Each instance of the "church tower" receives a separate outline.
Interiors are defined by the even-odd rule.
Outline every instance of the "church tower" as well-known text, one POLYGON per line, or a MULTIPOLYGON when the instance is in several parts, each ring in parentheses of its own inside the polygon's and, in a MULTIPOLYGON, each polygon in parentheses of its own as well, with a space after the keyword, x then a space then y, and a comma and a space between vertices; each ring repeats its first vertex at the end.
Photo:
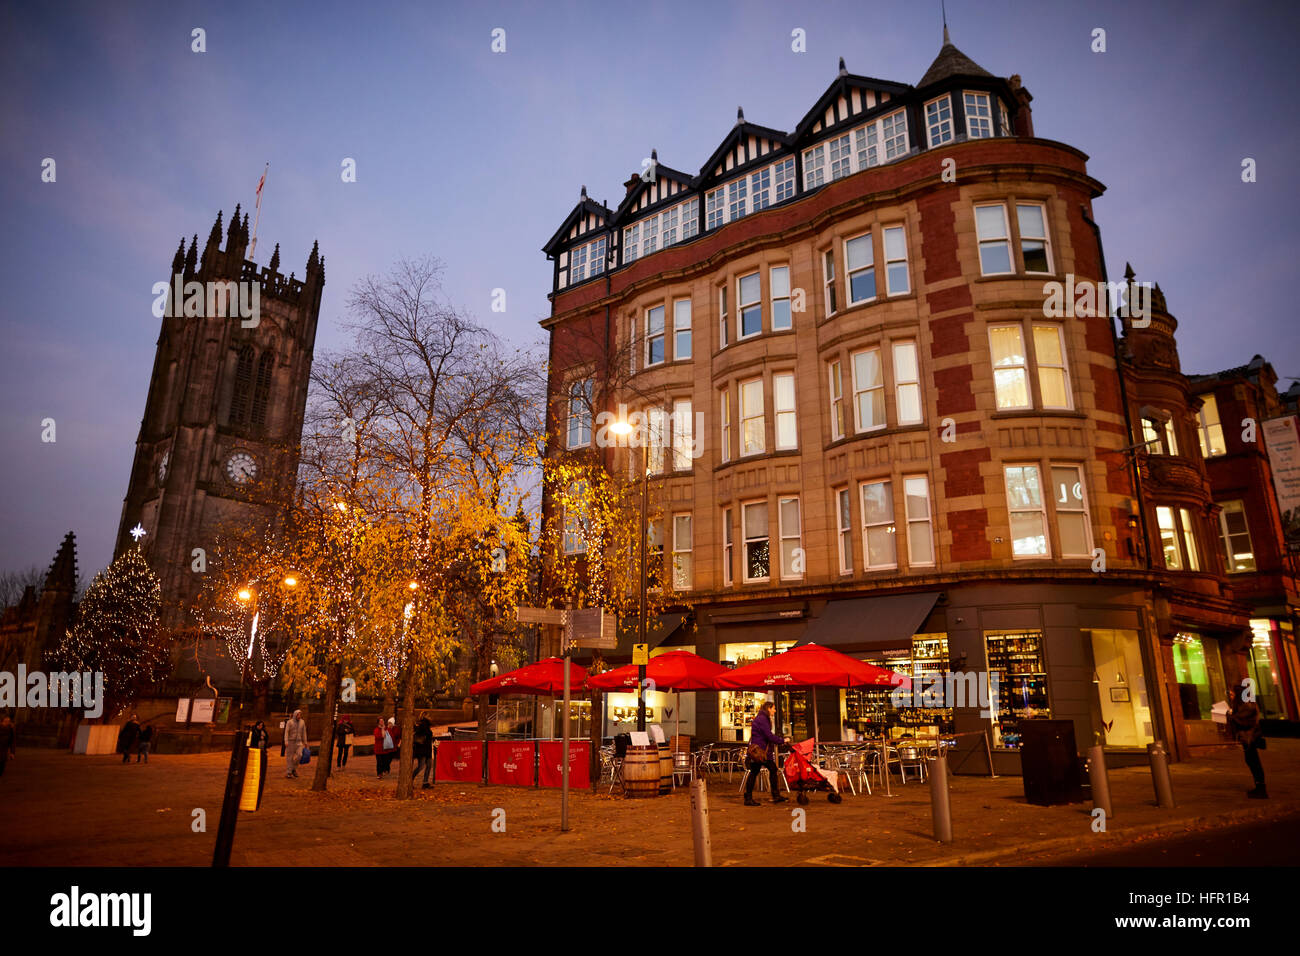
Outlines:
MULTIPOLYGON (((224 528, 258 526, 269 516, 268 504, 292 495, 324 279, 324 258, 314 243, 302 278, 281 274, 279 245, 263 269, 245 256, 249 240, 248 218, 237 205, 222 242, 222 215, 220 211, 200 255, 196 235, 186 251, 183 237, 173 259, 166 292, 154 301, 163 314, 155 360, 116 543, 115 555, 139 542, 163 589, 163 626, 177 637, 195 636, 191 608, 205 580, 205 567, 224 528)), ((224 648, 212 647, 213 660, 200 666, 215 677, 239 673, 224 658, 224 648)), ((202 679, 191 663, 177 677, 202 679)))

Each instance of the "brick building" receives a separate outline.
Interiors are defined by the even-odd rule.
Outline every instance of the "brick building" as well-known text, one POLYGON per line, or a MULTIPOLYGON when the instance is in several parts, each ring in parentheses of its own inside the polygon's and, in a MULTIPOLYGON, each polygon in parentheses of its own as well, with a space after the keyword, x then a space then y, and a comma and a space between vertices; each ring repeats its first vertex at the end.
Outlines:
MULTIPOLYGON (((554 263, 550 335, 551 457, 602 456, 608 467, 636 473, 640 451, 599 442, 594 418, 624 405, 647 426, 654 558, 678 608, 649 624, 654 641, 736 665, 811 640, 916 676, 945 670, 998 672, 1002 709, 982 716, 977 701, 893 710, 878 692, 823 692, 815 698, 823 738, 893 724, 893 734, 938 726, 964 734, 959 750, 983 753, 982 733, 990 731, 998 771, 1018 772, 1018 720, 1040 716, 1071 719, 1081 748, 1100 734, 1118 761, 1145 758, 1145 744, 1159 737, 1182 755, 1189 741, 1174 673, 1172 636, 1193 629, 1241 637, 1248 619, 1206 557, 1190 576, 1154 564, 1144 534, 1169 505, 1144 503, 1130 407, 1149 391, 1185 419, 1194 406, 1178 376, 1148 361, 1119 372, 1115 327, 1103 315, 1046 318, 1045 282, 1103 283, 1107 280, 1091 203, 1104 192, 1078 149, 1034 136, 1029 95, 1017 76, 996 78, 953 47, 946 34, 941 52, 916 86, 851 74, 845 67, 790 133, 739 119, 697 174, 681 172, 651 157, 615 209, 583 196, 543 250, 554 263)), ((744 740, 755 694, 683 694, 685 731, 705 740, 744 740)), ((1198 458, 1175 505, 1196 516, 1195 548, 1212 541, 1202 516, 1211 496, 1198 458)), ((796 735, 809 733, 806 694, 781 694, 782 718, 796 735)), ((549 499, 543 504, 549 532, 560 536, 573 521, 549 499)), ((1165 348, 1159 337, 1132 328, 1128 341, 1135 354, 1165 348)), ((583 561, 576 536, 566 534, 563 561, 583 561)), ((652 695, 653 707, 676 706, 670 697, 652 695)))

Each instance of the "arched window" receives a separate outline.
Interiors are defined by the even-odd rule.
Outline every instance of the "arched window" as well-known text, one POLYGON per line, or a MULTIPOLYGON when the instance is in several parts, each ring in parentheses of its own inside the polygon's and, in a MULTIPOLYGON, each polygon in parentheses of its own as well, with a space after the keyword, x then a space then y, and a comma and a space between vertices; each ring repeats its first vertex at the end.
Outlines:
POLYGON ((252 425, 259 427, 264 427, 266 423, 266 416, 275 357, 271 350, 267 350, 262 355, 258 365, 256 384, 253 394, 252 407, 252 425))
POLYGON ((252 387, 254 350, 251 345, 246 345, 239 349, 228 421, 232 425, 245 425, 248 421, 249 410, 252 387))

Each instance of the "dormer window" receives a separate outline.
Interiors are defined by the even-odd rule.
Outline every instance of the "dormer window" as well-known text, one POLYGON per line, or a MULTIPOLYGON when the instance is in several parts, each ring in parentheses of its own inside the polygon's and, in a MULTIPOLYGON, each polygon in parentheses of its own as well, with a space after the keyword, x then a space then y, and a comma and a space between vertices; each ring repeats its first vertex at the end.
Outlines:
POLYGON ((928 146, 932 148, 951 142, 954 138, 952 117, 951 98, 946 95, 925 104, 925 113, 927 128, 928 146))
POLYGON ((967 135, 971 138, 989 138, 993 136, 992 116, 990 102, 990 96, 986 93, 965 91, 963 97, 967 135))

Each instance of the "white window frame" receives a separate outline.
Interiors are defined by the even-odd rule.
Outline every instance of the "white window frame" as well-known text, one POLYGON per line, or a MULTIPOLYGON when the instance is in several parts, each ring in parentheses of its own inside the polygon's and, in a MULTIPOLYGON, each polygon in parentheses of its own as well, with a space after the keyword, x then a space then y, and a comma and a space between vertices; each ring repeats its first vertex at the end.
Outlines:
POLYGON ((747 584, 767 582, 771 580, 771 572, 772 556, 770 526, 770 516, 767 512, 768 506, 766 499, 740 503, 742 530, 742 582, 747 584), (767 543, 768 557, 768 575, 760 577, 750 577, 749 549, 751 541, 756 542, 763 541, 767 543), (760 507, 764 510, 767 521, 766 533, 762 536, 750 537, 748 516, 750 507, 760 507))
POLYGON ((693 197, 678 205, 680 212, 679 218, 681 225, 681 238, 679 242, 684 241, 699 234, 699 197, 693 197))
POLYGON ((762 334, 763 329, 762 302, 762 274, 760 270, 737 277, 737 299, 738 341, 748 339, 762 334), (758 330, 745 334, 745 312, 754 310, 758 311, 758 330), (748 301, 744 300, 742 296, 743 282, 752 277, 757 289, 754 300, 748 301))
POLYGON ((1198 436, 1203 458, 1219 457, 1227 454, 1226 438, 1217 404, 1217 397, 1215 393, 1209 392, 1198 396, 1202 402, 1202 406, 1198 413, 1198 436), (1215 450, 1214 440, 1217 434, 1219 451, 1215 450), (1213 414, 1212 420, 1208 413, 1212 408, 1213 414))
POLYGON ((1201 571, 1201 565, 1194 520, 1189 510, 1184 507, 1179 507, 1179 520, 1182 527, 1182 539, 1184 544, 1188 570, 1194 572, 1201 571))
POLYGON ((729 342, 728 297, 728 287, 725 283, 719 290, 719 349, 727 348, 729 342))
POLYGON ((727 223, 725 185, 716 188, 706 193, 706 229, 711 230, 727 223))
POLYGON ((673 591, 688 591, 693 589, 693 517, 690 512, 673 514, 672 586, 673 591), (685 522, 685 536, 688 540, 683 543, 682 526, 685 522))
POLYGON ((842 363, 840 359, 834 359, 827 365, 828 377, 828 394, 830 405, 831 441, 838 441, 846 436, 845 426, 842 363))
POLYGON ((872 346, 850 354, 850 361, 852 378, 855 433, 860 433, 880 430, 888 427, 888 416, 885 401, 885 375, 880 346, 872 346), (879 371, 879 383, 863 387, 859 382, 857 357, 872 352, 876 353, 876 364, 879 371), (878 405, 882 412, 880 424, 866 425, 862 421, 860 396, 869 392, 878 392, 878 405))
POLYGON ((772 167, 767 166, 753 172, 750 176, 749 192, 750 198, 749 213, 756 212, 766 208, 772 204, 772 167))
POLYGON ((727 387, 720 391, 720 419, 721 441, 721 462, 725 464, 731 460, 731 436, 730 391, 727 387))
POLYGON ((971 139, 994 137, 993 118, 990 93, 978 91, 963 91, 963 106, 967 135, 971 139))
POLYGON ((924 474, 902 475, 908 563, 908 567, 935 567, 937 560, 937 553, 934 532, 934 521, 933 504, 928 476, 924 474), (912 530, 914 525, 926 525, 931 556, 929 561, 919 561, 915 559, 912 544, 912 530), (909 482, 914 483, 920 481, 924 486, 926 511, 925 515, 914 515, 912 509, 912 495, 909 495, 909 482))
POLYGON ((1019 243, 1020 263, 1027 275, 1051 275, 1054 270, 1054 262, 1046 204, 1041 202, 1019 201, 1015 203, 1017 214, 1017 224, 1019 243), (1042 244, 1047 267, 1042 270, 1029 268, 1025 258, 1025 240, 1042 244), (1042 235, 1028 235, 1021 220, 1020 210, 1030 208, 1036 209, 1040 215, 1042 235))
POLYGON ((636 222, 624 228, 623 233, 623 263, 628 264, 640 257, 640 244, 641 222, 636 222))
POLYGON ((1174 506, 1156 505, 1157 528, 1165 569, 1180 571, 1186 569, 1186 562, 1183 553, 1183 545, 1177 522, 1177 510, 1174 506), (1166 533, 1172 541, 1172 550, 1173 560, 1171 564, 1170 548, 1166 544, 1166 533), (1164 520, 1167 516, 1168 520, 1167 526, 1164 520))
POLYGON ((791 198, 796 194, 795 168, 795 160, 792 156, 772 164, 773 195, 775 203, 779 203, 791 198))
POLYGON ((798 449, 798 436, 796 407, 797 401, 795 375, 793 371, 782 371, 772 373, 772 384, 774 415, 774 448, 778 451, 798 449), (783 407, 781 392, 778 382, 788 383, 788 407, 783 407), (782 441, 783 431, 788 432, 791 440, 787 442, 782 441))
MULTIPOLYGON (((795 551, 802 551, 802 514, 799 496, 788 495, 778 497, 777 502, 779 541, 780 573, 781 580, 797 580, 802 578, 806 572, 797 572, 787 568, 786 553, 786 543, 793 540, 795 551), (796 527, 792 530, 786 527, 785 512, 785 504, 793 502, 796 515, 796 527)), ((791 557, 791 565, 794 557, 793 551, 791 557)))
POLYGON ((667 315, 667 309, 663 304, 645 309, 644 364, 645 369, 668 363, 666 319, 667 315), (652 361, 653 345, 656 340, 661 343, 663 357, 657 361, 652 361), (659 328, 657 333, 652 330, 652 316, 657 310, 659 314, 659 328))
POLYGON ((792 330, 793 325, 793 315, 791 309, 790 265, 770 266, 768 286, 769 290, 771 319, 771 328, 772 332, 792 330), (778 318, 783 314, 785 318, 785 324, 778 324, 778 318), (779 307, 783 302, 784 308, 779 307))
POLYGON ((864 567, 866 571, 890 570, 898 568, 898 555, 896 509, 893 494, 893 479, 884 478, 860 482, 859 487, 860 520, 862 527, 862 540, 864 567), (872 564, 870 550, 871 529, 883 528, 885 534, 894 536, 885 540, 892 540, 894 554, 892 563, 872 564), (886 519, 869 522, 866 504, 866 489, 876 485, 885 485, 885 500, 889 507, 889 515, 886 519))
POLYGON ((731 587, 734 582, 734 572, 733 568, 734 548, 732 508, 727 506, 723 511, 723 532, 722 539, 723 551, 722 582, 724 587, 731 587))
POLYGON ((568 407, 566 435, 566 446, 569 450, 590 447, 592 438, 592 420, 591 397, 592 378, 572 380, 568 390, 568 407), (575 441, 575 425, 577 432, 575 441))
POLYGON ((1029 374, 1030 369, 1029 356, 1025 341, 1025 331, 1021 322, 990 324, 987 328, 991 366, 994 374, 995 411, 1013 411, 1033 408, 1033 390, 1029 374), (994 349, 994 331, 1013 330, 1018 338, 1022 364, 999 364, 994 349), (998 371, 1015 371, 1019 373, 1023 384, 1025 403, 1016 405, 1003 404, 998 383, 998 371))
POLYGON ((650 475, 662 475, 665 470, 667 454, 669 449, 668 414, 664 408, 654 406, 646 409, 645 418, 647 433, 645 452, 646 472, 650 475))
POLYGON ((692 358, 692 299, 686 298, 673 301, 673 357, 675 361, 688 360, 692 358), (683 349, 683 335, 686 343, 683 349))
POLYGON ((835 489, 835 508, 836 512, 839 574, 844 575, 852 575, 853 568, 851 494, 848 486, 835 489))
POLYGON ((1074 558, 1092 558, 1094 543, 1087 489, 1082 466, 1076 463, 1064 462, 1049 462, 1048 471, 1052 478, 1051 492, 1055 517, 1055 529, 1060 556, 1065 559, 1074 558), (1061 514, 1081 516, 1084 530, 1084 548, 1082 552, 1067 552, 1061 522, 1061 514), (1072 471, 1075 479, 1070 488, 1064 489, 1058 484, 1056 471, 1072 471), (1068 500, 1077 486, 1079 503, 1077 507, 1068 500))
POLYGON ((977 240, 977 250, 980 266, 980 274, 984 276, 1015 275, 1016 260, 1012 246, 1012 239, 1005 202, 978 202, 973 205, 977 240), (985 236, 980 234, 980 222, 979 209, 997 208, 1000 212, 1002 223, 1002 236, 985 236), (986 247, 991 247, 1001 243, 1005 248, 1008 267, 1006 271, 986 271, 983 252, 986 247))
POLYGON ((932 148, 953 142, 955 137, 952 102, 949 93, 927 101, 924 105, 924 114, 928 147, 932 148))
POLYGON ((890 162, 910 154, 906 109, 898 109, 854 129, 837 133, 803 151, 804 190, 808 191, 840 178, 881 164, 880 151, 884 147, 884 162, 890 162))
POLYGON ((1014 136, 1011 126, 1010 114, 1004 101, 998 99, 1001 134, 1003 136, 1014 136))
POLYGON ((569 257, 568 283, 572 285, 585 280, 587 259, 589 252, 589 244, 584 243, 574 247, 571 251, 569 257))
POLYGON ((1008 509, 1009 535, 1011 540, 1013 560, 1040 560, 1052 558, 1052 546, 1045 497, 1043 493, 1042 468, 1038 462, 1006 462, 1004 466, 1004 491, 1008 509), (1025 515, 1038 514, 1044 549, 1043 553, 1016 553, 1014 517, 1019 514, 1025 515), (1036 475, 1039 501, 1036 509, 1031 503, 1019 504, 1013 501, 1009 480, 1011 469, 1032 469, 1036 475))
POLYGON ((1221 544, 1225 561, 1225 571, 1230 574, 1255 573, 1258 568, 1258 559, 1256 555, 1244 502, 1240 498, 1216 503, 1220 506, 1218 518, 1221 544), (1240 514, 1244 528, 1244 533, 1249 550, 1250 560, 1250 567, 1236 568, 1236 553, 1233 549, 1232 540, 1233 534, 1228 525, 1228 517, 1230 513, 1240 514))
POLYGON ((1033 357, 1037 373, 1038 399, 1042 409, 1073 410, 1073 396, 1064 328, 1061 324, 1034 322, 1031 326, 1031 340, 1033 347, 1033 357), (1043 380, 1044 370, 1060 370, 1065 400, 1065 405, 1052 405, 1047 403, 1043 380), (1060 358, 1060 365, 1045 363, 1038 347, 1037 334, 1041 330, 1055 331, 1060 358))
POLYGON ((903 225, 886 226, 881 230, 884 249, 885 261, 886 295, 890 296, 910 294, 911 290, 908 260, 906 231, 903 225), (902 245, 901 257, 894 249, 895 254, 891 256, 890 244, 891 237, 896 238, 902 245), (902 286, 895 289, 894 271, 896 267, 901 264, 902 268, 902 286))
POLYGON ((917 340, 910 340, 891 342, 897 424, 901 426, 923 423, 925 414, 922 391, 920 384, 919 352, 917 340), (915 417, 904 418, 905 395, 914 395, 915 417), (904 354, 910 350, 912 371, 905 370, 900 362, 900 352, 904 354))
POLYGON ((874 268, 874 238, 872 230, 863 234, 846 239, 843 244, 846 267, 846 293, 849 307, 874 301, 879 297, 879 286, 876 280, 874 268), (853 281, 854 277, 864 273, 870 273, 872 278, 873 294, 862 298, 854 298, 853 281), (867 263, 856 268, 852 267, 849 260, 850 245, 865 239, 865 247, 868 251, 869 258, 867 263))
POLYGON ((765 435, 765 416, 763 386, 765 386, 761 377, 740 382, 738 386, 738 395, 740 406, 740 458, 764 454, 766 450, 765 435), (747 438, 750 433, 748 426, 752 422, 757 422, 758 447, 747 451, 747 438), (746 405, 746 394, 756 396, 758 405, 757 410, 746 405))
POLYGON ((822 258, 824 282, 824 302, 825 314, 828 318, 838 312, 838 304, 836 291, 835 258, 833 247, 822 252, 822 258))
POLYGON ((693 465, 693 446, 694 442, 693 429, 693 412, 691 399, 681 399, 674 401, 671 423, 672 469, 677 472, 690 470, 693 465))
POLYGON ((907 155, 911 152, 909 127, 906 109, 899 109, 880 118, 879 125, 881 140, 885 150, 885 161, 889 162, 907 155))

